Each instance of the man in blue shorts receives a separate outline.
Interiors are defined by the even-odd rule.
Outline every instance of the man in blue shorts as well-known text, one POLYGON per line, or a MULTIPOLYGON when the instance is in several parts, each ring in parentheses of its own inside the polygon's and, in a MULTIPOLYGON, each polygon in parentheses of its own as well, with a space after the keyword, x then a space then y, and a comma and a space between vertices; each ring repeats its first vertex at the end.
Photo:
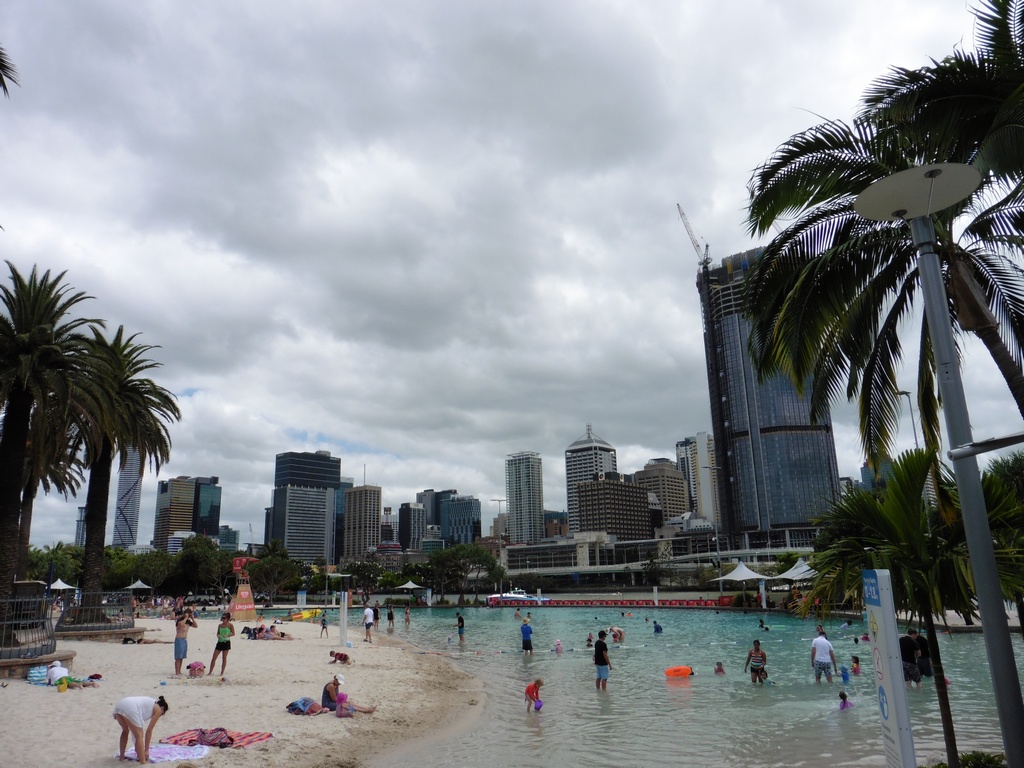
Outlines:
POLYGON ((187 635, 190 628, 197 626, 193 616, 193 610, 189 608, 176 620, 175 627, 174 654, 175 666, 175 676, 180 677, 182 673, 181 670, 183 661, 187 658, 187 635))
POLYGON ((528 619, 523 619, 521 628, 522 638, 522 646, 524 654, 533 655, 532 636, 533 631, 528 619))
POLYGON ((597 690, 606 690, 609 673, 612 667, 608 653, 608 649, 605 639, 607 633, 602 629, 598 634, 598 639, 594 645, 594 660, 596 671, 596 686, 597 690))

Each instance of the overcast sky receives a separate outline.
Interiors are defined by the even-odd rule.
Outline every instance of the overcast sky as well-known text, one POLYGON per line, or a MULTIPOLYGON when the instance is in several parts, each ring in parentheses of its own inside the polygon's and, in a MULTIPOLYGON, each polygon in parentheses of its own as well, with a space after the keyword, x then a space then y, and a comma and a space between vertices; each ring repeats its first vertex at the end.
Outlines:
MULTIPOLYGON (((217 475, 223 487, 222 521, 262 541, 263 511, 270 502, 276 453, 323 449, 343 458, 343 474, 383 487, 384 505, 397 507, 425 488, 454 488, 482 499, 485 532, 504 494, 504 456, 524 450, 543 454, 546 508, 565 509, 563 450, 593 424, 594 432, 617 447, 621 471, 635 471, 652 457, 673 456, 675 441, 711 427, 693 247, 675 209, 679 202, 715 259, 755 246, 743 223, 750 172, 789 136, 827 118, 850 118, 868 81, 895 65, 918 67, 973 42, 973 19, 964 0, 903 1, 583 2, 62 2, 9 0, 0 7, 0 42, 18 68, 21 83, 0 106, 0 254, 21 269, 67 270, 66 282, 94 297, 85 310, 158 346, 156 380, 177 395, 184 418, 172 427, 173 452, 159 476, 217 475)), ((1016 409, 983 353, 969 349, 965 375, 977 438, 1020 430, 1016 409)), ((75 516, 81 500, 39 499, 31 538, 37 546, 73 540, 75 516)), ((835 411, 839 473, 856 474, 863 459, 849 406, 835 411)), ((139 542, 153 535, 156 476, 146 472, 139 542)), ((899 447, 914 443, 907 418, 899 447)))

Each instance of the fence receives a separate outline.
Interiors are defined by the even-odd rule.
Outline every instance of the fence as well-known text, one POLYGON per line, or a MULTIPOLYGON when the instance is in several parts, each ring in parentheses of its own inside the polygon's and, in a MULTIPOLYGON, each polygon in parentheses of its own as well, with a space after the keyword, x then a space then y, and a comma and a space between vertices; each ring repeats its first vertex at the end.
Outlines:
POLYGON ((55 626, 56 634, 76 632, 134 628, 134 616, 132 608, 132 595, 130 591, 115 591, 117 592, 80 593, 77 602, 65 606, 55 626))
POLYGON ((50 616, 49 603, 44 595, 29 595, 0 600, 0 659, 30 658, 53 653, 56 648, 56 641, 50 616))

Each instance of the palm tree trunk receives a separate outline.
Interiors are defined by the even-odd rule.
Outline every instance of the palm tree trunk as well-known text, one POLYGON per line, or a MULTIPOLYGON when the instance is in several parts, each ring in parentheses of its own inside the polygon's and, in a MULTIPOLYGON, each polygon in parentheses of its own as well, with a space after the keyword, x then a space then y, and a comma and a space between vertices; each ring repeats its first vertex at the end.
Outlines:
MULTIPOLYGON (((3 420, 3 429, 0 435, 0 522, 0 612, 6 610, 7 601, 13 594, 13 584, 16 576, 18 563, 19 524, 21 509, 22 468, 25 460, 32 400, 31 395, 22 389, 14 389, 9 392, 3 420)), ((0 638, 0 644, 6 645, 6 638, 0 638)))
POLYGON ((936 635, 934 618, 930 609, 923 610, 927 638, 930 650, 944 739, 947 755, 947 763, 950 768, 960 768, 960 764, 947 686, 946 686, 944 670, 942 665, 938 639, 936 635))
POLYGON ((23 489, 21 507, 19 541, 19 556, 17 572, 20 579, 27 578, 29 566, 30 534, 36 488, 34 481, 30 481, 23 489))
POLYGON ((1024 417, 1024 373, 1015 361, 999 334, 997 326, 991 325, 974 330, 975 335, 982 341, 1006 382, 1020 413, 1024 417))
POLYGON ((105 436, 98 453, 90 467, 86 504, 85 541, 81 583, 84 615, 80 621, 86 623, 102 621, 100 603, 102 596, 103 561, 109 491, 113 457, 113 447, 109 438, 105 436))
POLYGON ((1018 594, 1015 598, 1015 603, 1017 611, 1019 628, 1023 637, 1024 635, 1024 595, 1018 594))

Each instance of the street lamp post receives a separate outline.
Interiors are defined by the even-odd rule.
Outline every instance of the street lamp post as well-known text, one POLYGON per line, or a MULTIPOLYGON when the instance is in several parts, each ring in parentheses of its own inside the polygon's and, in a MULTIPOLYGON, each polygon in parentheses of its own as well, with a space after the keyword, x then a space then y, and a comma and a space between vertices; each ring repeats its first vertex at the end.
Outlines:
MULTIPOLYGON (((931 214, 950 207, 968 197, 980 186, 981 175, 974 167, 957 164, 939 164, 919 167, 900 172, 872 184, 857 197, 854 210, 866 218, 878 221, 909 221, 914 244, 918 254, 918 268, 949 441, 954 450, 974 442, 948 311, 948 298, 943 281, 931 214)), ((961 456, 951 451, 978 602, 983 624, 983 634, 1007 764, 1012 768, 1024 768, 1024 706, 994 553, 994 549, 976 455, 961 456)))
POLYGON ((897 393, 900 396, 906 397, 908 403, 908 407, 912 425, 914 439, 915 449, 919 449, 920 448, 917 435, 916 424, 911 397, 911 393, 908 391, 902 390, 897 393))

